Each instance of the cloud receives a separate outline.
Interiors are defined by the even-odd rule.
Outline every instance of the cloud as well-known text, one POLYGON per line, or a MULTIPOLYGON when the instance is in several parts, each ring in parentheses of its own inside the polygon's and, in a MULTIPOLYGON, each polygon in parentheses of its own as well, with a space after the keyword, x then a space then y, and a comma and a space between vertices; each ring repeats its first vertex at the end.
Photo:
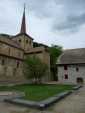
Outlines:
POLYGON ((17 23, 18 24, 19 19, 18 21, 20 14, 19 16, 18 9, 18 4, 17 0, 14 1, 10 0, 3 0, 1 1, 0 2, 0 33, 9 33, 10 34, 11 33, 12 34, 16 32, 17 28, 16 21, 17 23))
POLYGON ((65 21, 58 24, 59 23, 54 24, 53 26, 53 30, 56 30, 60 31, 64 30, 62 31, 68 30, 66 31, 75 32, 79 30, 77 29, 81 28, 79 27, 85 24, 85 13, 83 14, 78 16, 74 15, 68 16, 66 20, 65 21))
POLYGON ((55 9, 56 5, 54 1, 55 0, 50 0, 50 3, 49 0, 30 0, 26 1, 27 3, 26 4, 29 10, 33 12, 35 16, 39 17, 37 18, 43 18, 41 19, 48 18, 49 18, 53 16, 54 14, 55 16, 55 9))
POLYGON ((20 31, 21 19, 22 19, 23 7, 24 3, 26 3, 26 15, 27 29, 27 33, 31 35, 35 40, 46 44, 51 45, 52 43, 57 45, 58 44, 59 44, 65 48, 66 48, 85 47, 85 39, 83 36, 85 35, 84 31, 85 31, 85 0, 1 0, 0 3, 0 32, 3 33, 7 33, 12 35, 17 33, 20 31), (84 27, 82 27, 83 25, 84 27), (70 43, 72 44, 69 44, 70 43))
POLYGON ((34 13, 34 15, 38 18, 44 19, 48 18, 49 20, 50 18, 54 21, 52 21, 52 26, 51 26, 54 31, 61 31, 74 32, 78 31, 79 28, 84 24, 85 24, 85 0, 50 0, 50 3, 49 0, 25 0, 22 2, 26 2, 27 7, 30 11, 34 13))
POLYGON ((60 4, 63 4, 63 14, 65 14, 65 18, 63 21, 63 17, 61 21, 62 22, 56 22, 56 18, 55 20, 52 29, 53 27, 53 30, 63 31, 64 33, 64 31, 71 32, 77 32, 80 28, 81 26, 85 24, 85 0, 63 0, 63 2, 60 0, 60 4))
MULTIPOLYGON (((85 0, 50 0, 50 3, 49 0, 20 0, 22 1, 16 0, 15 1, 9 0, 3 0, 2 2, 1 0, 0 7, 0 16, 3 16, 4 12, 6 14, 7 18, 7 19, 4 19, 5 22, 4 23, 6 23, 6 21, 10 20, 9 18, 13 18, 10 16, 8 17, 9 12, 10 13, 15 19, 16 14, 11 14, 12 12, 12 11, 16 10, 17 13, 18 6, 19 7, 23 7, 23 4, 26 3, 26 12, 29 13, 33 13, 36 18, 40 18, 42 20, 49 19, 50 21, 50 18, 52 23, 50 25, 52 32, 58 31, 59 32, 63 31, 63 32, 67 31, 68 32, 77 32, 84 23, 85 25, 85 0), (8 7, 8 8, 4 6, 6 5, 4 5, 5 3, 8 7), (12 7, 9 7, 10 6, 12 7)), ((0 19, 2 21, 4 20, 2 18, 2 20, 0 19)))

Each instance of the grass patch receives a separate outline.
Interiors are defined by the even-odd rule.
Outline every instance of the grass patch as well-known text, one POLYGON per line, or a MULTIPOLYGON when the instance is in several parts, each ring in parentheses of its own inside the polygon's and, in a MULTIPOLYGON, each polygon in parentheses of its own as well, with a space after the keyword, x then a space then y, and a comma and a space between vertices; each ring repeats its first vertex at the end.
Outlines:
POLYGON ((71 90, 73 87, 73 85, 30 85, 24 84, 26 85, 22 85, 8 86, 0 86, 0 91, 20 91, 25 93, 25 95, 24 99, 36 101, 40 101, 48 98, 52 96, 60 93, 66 91, 71 90))

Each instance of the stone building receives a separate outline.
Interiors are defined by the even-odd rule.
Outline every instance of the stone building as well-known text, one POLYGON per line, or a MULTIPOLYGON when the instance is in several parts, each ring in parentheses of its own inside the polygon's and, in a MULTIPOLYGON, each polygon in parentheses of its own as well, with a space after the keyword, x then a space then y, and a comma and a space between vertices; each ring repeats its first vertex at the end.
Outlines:
POLYGON ((60 83, 72 84, 85 83, 85 48, 81 48, 77 49, 73 49, 65 50, 61 55, 58 60, 57 64, 58 70, 58 79, 60 83))
POLYGON ((47 47, 42 44, 42 45, 38 47, 34 47, 33 44, 34 46, 33 38, 26 33, 26 28, 25 11, 25 7, 24 10, 22 20, 21 28, 20 33, 16 34, 18 35, 13 36, 5 34, 0 34, 0 83, 7 82, 21 82, 25 80, 26 80, 23 74, 22 67, 23 69, 23 61, 26 56, 31 56, 36 55, 38 57, 45 63, 49 66, 49 72, 48 76, 46 80, 50 80, 50 57, 48 49, 48 47, 47 47))

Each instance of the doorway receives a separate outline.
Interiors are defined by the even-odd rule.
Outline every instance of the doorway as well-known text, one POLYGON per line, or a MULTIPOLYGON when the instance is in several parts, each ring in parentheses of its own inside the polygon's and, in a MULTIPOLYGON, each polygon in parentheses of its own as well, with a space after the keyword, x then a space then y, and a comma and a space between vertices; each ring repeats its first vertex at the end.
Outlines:
POLYGON ((78 85, 79 84, 83 84, 84 81, 82 77, 78 77, 77 80, 78 85))

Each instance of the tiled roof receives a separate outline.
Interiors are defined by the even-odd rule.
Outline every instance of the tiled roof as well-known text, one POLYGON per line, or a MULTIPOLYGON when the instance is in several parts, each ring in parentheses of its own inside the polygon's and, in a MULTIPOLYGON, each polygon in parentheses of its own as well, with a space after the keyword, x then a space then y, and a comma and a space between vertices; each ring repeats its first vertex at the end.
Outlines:
POLYGON ((76 49, 69 49, 64 51, 59 58, 57 64, 72 64, 85 63, 85 48, 80 48, 76 49))

